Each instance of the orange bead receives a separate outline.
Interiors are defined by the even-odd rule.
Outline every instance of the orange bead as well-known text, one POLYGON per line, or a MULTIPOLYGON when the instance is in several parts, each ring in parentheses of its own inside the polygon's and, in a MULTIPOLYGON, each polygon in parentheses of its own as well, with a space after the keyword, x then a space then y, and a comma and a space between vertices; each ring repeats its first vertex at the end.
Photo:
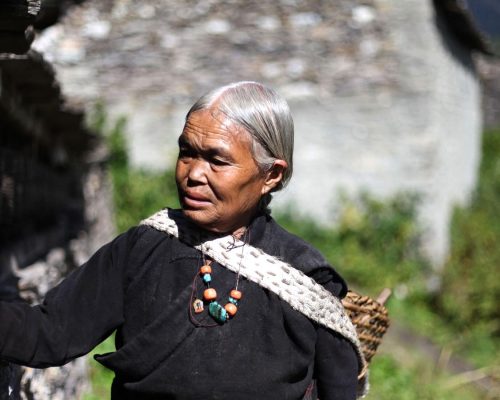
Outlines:
POLYGON ((242 295, 241 291, 235 290, 231 290, 230 295, 233 298, 237 300, 240 300, 242 296, 242 295))
POLYGON ((216 299, 217 298, 217 294, 215 289, 211 288, 207 288, 209 289, 205 289, 203 296, 206 301, 211 301, 216 299))
POLYGON ((201 299, 196 299, 193 303, 193 307, 196 314, 200 313, 204 311, 204 308, 203 301, 199 300, 201 299))
POLYGON ((209 265, 203 265, 200 269, 200 273, 203 274, 211 274, 212 272, 211 266, 209 265))
POLYGON ((230 316, 234 316, 235 315, 237 311, 237 307, 233 304, 231 303, 227 303, 224 307, 227 312, 230 316))

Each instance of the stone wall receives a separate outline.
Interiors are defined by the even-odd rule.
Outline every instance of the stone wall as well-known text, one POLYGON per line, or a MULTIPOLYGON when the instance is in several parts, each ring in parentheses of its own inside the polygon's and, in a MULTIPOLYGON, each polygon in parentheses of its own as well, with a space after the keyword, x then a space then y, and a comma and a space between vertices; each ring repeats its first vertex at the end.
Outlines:
POLYGON ((320 220, 326 220, 334 214, 338 189, 353 194, 365 190, 377 196, 385 197, 401 191, 413 191, 421 194, 422 203, 420 211, 421 221, 426 229, 425 250, 436 265, 440 265, 447 255, 449 222, 454 205, 467 203, 476 183, 480 151, 481 128, 480 91, 471 52, 459 44, 447 29, 442 20, 437 20, 431 4, 417 0, 404 2, 378 1, 378 8, 383 11, 394 64, 394 86, 386 88, 367 88, 361 93, 349 92, 330 101, 318 101, 311 99, 291 102, 297 129, 297 149, 295 182, 279 200, 280 204, 291 201, 301 208, 307 208, 314 198, 314 205, 306 211, 320 220))
POLYGON ((481 130, 480 90, 471 49, 450 27, 449 21, 437 15, 432 0, 408 0, 404 2, 384 0, 326 2, 317 0, 263 2, 258 3, 239 0, 204 2, 150 0, 138 3, 126 0, 89 1, 73 9, 61 23, 45 31, 33 45, 53 61, 63 83, 63 90, 80 104, 90 108, 97 99, 103 101, 113 115, 127 115, 131 162, 137 166, 156 169, 172 166, 176 152, 176 139, 182 128, 184 114, 195 99, 206 90, 235 80, 258 80, 273 86, 290 101, 296 124, 296 173, 288 190, 276 197, 276 207, 294 204, 303 212, 322 222, 333 222, 339 209, 338 194, 341 190, 354 194, 367 189, 377 196, 390 196, 405 189, 422 193, 421 220, 426 229, 425 250, 437 267, 447 255, 449 218, 454 204, 466 204, 476 181, 481 130))
MULTIPOLYGON (((106 155, 98 138, 84 127, 82 113, 65 103, 52 67, 37 53, 29 50, 31 29, 40 6, 40 1, 8 1, 0 5, 0 141, 0 301, 25 301, 31 304, 39 304, 47 292, 76 267, 80 265, 105 241, 109 240, 113 232, 110 204, 110 190, 105 168, 106 155)), ((29 399, 46 400, 79 398, 87 387, 87 367, 85 358, 81 358, 59 368, 35 369, 6 364, 0 360, 0 399, 29 399)))

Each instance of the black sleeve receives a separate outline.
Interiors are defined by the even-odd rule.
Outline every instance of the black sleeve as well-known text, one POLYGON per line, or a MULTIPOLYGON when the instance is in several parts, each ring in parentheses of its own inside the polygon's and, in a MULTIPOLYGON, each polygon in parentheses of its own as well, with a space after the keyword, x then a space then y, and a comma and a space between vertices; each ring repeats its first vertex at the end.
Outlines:
POLYGON ((128 252, 136 236, 136 227, 121 235, 98 251, 82 266, 74 271, 57 286, 48 292, 42 304, 32 307, 22 302, 0 302, 0 358, 15 363, 39 368, 60 365, 87 353, 103 340, 123 322, 123 301, 125 281, 124 269, 127 264, 128 252))
MULTIPOLYGON (((340 335, 324 327, 318 326, 315 356, 315 364, 314 373, 317 385, 319 399, 324 400, 352 400, 356 399, 358 381, 357 380, 359 366, 356 351, 351 343, 340 335)), ((330 267, 316 269, 312 275, 313 278, 336 296, 340 298, 344 297, 347 291, 347 286, 344 280, 330 267)))
POLYGON ((325 328, 319 326, 316 346, 315 369, 315 374, 318 390, 318 397, 322 400, 355 400, 357 390, 358 360, 354 348, 348 340, 325 328))

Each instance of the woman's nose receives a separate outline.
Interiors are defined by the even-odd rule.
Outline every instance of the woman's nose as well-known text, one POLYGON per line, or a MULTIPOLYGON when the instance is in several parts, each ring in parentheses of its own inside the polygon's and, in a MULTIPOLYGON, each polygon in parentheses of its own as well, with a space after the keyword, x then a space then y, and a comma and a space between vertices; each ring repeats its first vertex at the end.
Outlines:
POLYGON ((207 182, 206 171, 207 163, 202 159, 197 158, 193 158, 190 163, 189 167, 188 180, 192 183, 201 183, 203 184, 207 182))

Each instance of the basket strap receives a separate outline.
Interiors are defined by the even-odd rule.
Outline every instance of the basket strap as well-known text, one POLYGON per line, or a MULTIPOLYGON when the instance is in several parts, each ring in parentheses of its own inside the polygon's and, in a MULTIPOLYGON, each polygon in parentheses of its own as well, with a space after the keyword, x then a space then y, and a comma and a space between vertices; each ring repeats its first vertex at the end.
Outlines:
POLYGON ((338 333, 351 342, 356 350, 360 365, 360 371, 366 371, 366 364, 355 328, 347 314, 340 300, 322 286, 299 270, 281 260, 235 238, 231 235, 219 236, 201 230, 187 220, 180 212, 168 209, 164 209, 142 221, 140 225, 147 225, 155 229, 166 233, 197 249, 228 269, 245 277, 250 280, 271 291, 295 309, 314 321, 338 333))

